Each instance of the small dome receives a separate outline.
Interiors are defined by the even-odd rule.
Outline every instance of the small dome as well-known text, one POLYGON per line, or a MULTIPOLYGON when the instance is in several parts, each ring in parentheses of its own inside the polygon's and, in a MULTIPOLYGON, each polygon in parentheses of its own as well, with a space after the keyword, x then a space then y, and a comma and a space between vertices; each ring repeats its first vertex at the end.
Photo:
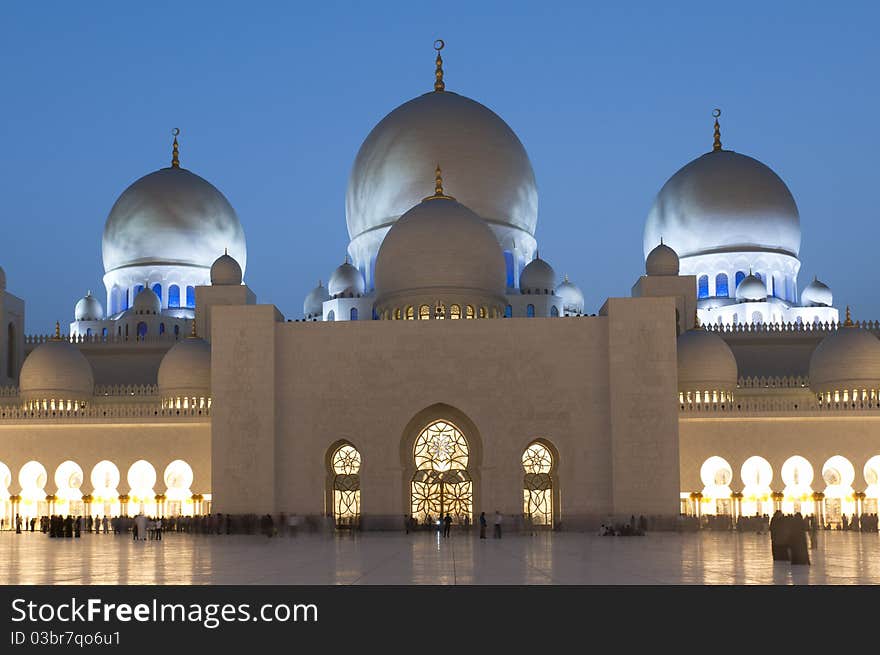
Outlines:
POLYGON ((563 299, 563 311, 570 314, 582 314, 584 307, 584 297, 580 288, 569 280, 566 274, 563 281, 556 289, 556 295, 563 299))
POLYGON ((199 337, 189 337, 180 341, 169 350, 162 359, 158 372, 158 384, 160 396, 164 398, 185 397, 206 397, 210 395, 211 383, 211 346, 199 337))
POLYGON ((319 280, 318 285, 313 289, 309 293, 306 297, 303 304, 303 315, 309 319, 323 316, 323 303, 331 298, 328 291, 319 280))
POLYGON ((801 298, 801 302, 802 306, 832 306, 833 302, 833 296, 830 288, 815 277, 814 280, 802 291, 801 298))
POLYGON ((215 260, 211 267, 210 273, 211 285, 240 285, 242 282, 242 268, 236 260, 226 252, 215 260))
POLYGON ((375 273, 377 295, 385 297, 396 293, 426 289, 433 295, 436 290, 448 290, 465 291, 501 300, 506 292, 506 267, 502 250, 485 220, 450 197, 427 198, 405 213, 391 228, 384 240, 377 257, 375 273))
POLYGON ((767 299, 767 292, 766 285, 757 277, 751 273, 743 278, 737 286, 735 292, 735 297, 737 301, 741 302, 762 301, 767 299))
POLYGON ((328 284, 328 291, 331 297, 359 297, 363 295, 365 290, 365 285, 363 277, 358 269, 351 264, 347 260, 344 263, 335 269, 331 275, 328 284))
POLYGON ((650 276, 678 276, 680 268, 678 255, 673 249, 666 245, 661 243, 651 250, 646 259, 646 273, 650 276))
POLYGON ((69 400, 88 400, 92 398, 94 390, 94 378, 91 365, 82 353, 65 339, 56 338, 41 344, 28 355, 23 364, 20 375, 20 396, 23 401, 48 399, 69 400))
POLYGON ((144 287, 137 295, 134 300, 132 307, 132 313, 139 315, 155 315, 161 313, 161 301, 156 293, 148 287, 144 287))
POLYGON ((809 367, 810 389, 817 393, 859 389, 880 389, 880 341, 872 333, 857 327, 840 327, 836 332, 825 337, 816 348, 811 357, 809 367))
POLYGON ((553 294, 555 286, 555 273, 552 267, 538 256, 524 267, 520 277, 520 289, 522 293, 541 294, 553 294))
POLYGON ((100 302, 89 291, 86 296, 79 300, 76 304, 74 314, 75 321, 103 320, 103 308, 100 302))
POLYGON ((677 340, 678 386, 680 391, 734 391, 737 385, 738 371, 737 363, 731 349, 721 337, 702 328, 695 328, 681 334, 677 340))

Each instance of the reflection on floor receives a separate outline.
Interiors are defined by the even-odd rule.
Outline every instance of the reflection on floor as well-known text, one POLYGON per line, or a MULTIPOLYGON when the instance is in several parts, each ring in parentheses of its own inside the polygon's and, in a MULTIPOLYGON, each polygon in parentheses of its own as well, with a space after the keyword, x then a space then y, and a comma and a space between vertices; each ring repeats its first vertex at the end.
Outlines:
POLYGON ((295 537, 223 536, 167 534, 162 541, 133 542, 127 536, 85 535, 79 539, 50 539, 44 534, 1 532, 0 537, 0 584, 621 584, 880 584, 880 535, 850 532, 820 533, 817 549, 810 551, 812 567, 772 564, 768 535, 710 532, 682 534, 659 533, 641 537, 603 537, 572 533, 543 533, 536 535, 506 535, 500 540, 481 540, 459 533, 446 540, 432 534, 372 533, 334 536, 300 535, 295 537))

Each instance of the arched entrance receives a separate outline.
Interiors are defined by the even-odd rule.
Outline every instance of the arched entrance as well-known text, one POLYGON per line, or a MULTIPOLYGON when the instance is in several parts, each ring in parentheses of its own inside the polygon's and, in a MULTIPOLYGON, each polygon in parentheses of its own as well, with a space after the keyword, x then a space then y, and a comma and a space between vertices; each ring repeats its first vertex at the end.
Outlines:
POLYGON ((355 446, 347 442, 342 442, 335 447, 331 449, 329 460, 330 476, 330 485, 329 494, 332 505, 333 516, 337 527, 348 528, 356 526, 360 520, 361 510, 360 476, 361 460, 361 455, 355 446))
POLYGON ((552 475, 555 471, 557 462, 552 451, 546 444, 536 440, 526 448, 522 456, 522 463, 524 470, 523 493, 523 513, 530 521, 533 526, 552 528, 554 523, 554 506, 555 492, 552 475))
POLYGON ((411 513, 418 522, 425 523, 428 519, 435 521, 448 513, 456 524, 472 520, 474 499, 472 478, 468 470, 470 447, 463 433, 450 421, 441 419, 431 422, 418 434, 413 449, 415 472, 410 483, 411 513))

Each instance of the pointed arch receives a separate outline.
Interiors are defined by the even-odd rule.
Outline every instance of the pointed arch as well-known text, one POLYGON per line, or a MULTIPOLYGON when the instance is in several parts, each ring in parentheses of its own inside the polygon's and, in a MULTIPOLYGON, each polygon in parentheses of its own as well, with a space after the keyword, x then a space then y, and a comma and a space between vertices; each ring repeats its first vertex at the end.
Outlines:
MULTIPOLYGON (((482 439, 478 428, 463 411, 444 403, 436 403, 418 412, 405 426, 400 440, 401 484, 402 505, 406 514, 415 514, 413 499, 414 485, 421 485, 420 493, 432 482, 439 483, 443 482, 452 485, 453 506, 460 511, 454 520, 458 522, 466 520, 473 524, 481 499, 481 469, 483 457, 482 439), (424 443, 438 434, 443 435, 459 446, 452 451, 465 457, 456 457, 449 461, 449 466, 432 466, 431 462, 421 457, 417 465, 416 446, 424 443), (459 490, 469 494, 469 500, 456 496, 459 490), (464 487, 465 483, 470 483, 469 491, 464 487), (449 476, 448 482, 442 479, 449 476)), ((423 517, 415 516, 419 521, 423 517)))

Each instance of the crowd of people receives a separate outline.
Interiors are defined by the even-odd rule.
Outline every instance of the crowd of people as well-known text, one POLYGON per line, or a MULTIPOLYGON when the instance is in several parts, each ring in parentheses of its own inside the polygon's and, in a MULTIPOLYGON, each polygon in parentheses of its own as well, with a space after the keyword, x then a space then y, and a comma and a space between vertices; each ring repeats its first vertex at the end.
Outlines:
POLYGON ((629 523, 617 522, 602 523, 597 534, 600 536, 643 536, 647 533, 648 525, 648 521, 644 515, 640 515, 637 523, 634 515, 631 515, 629 523))
MULTIPOLYGON (((735 520, 731 515, 725 514, 718 515, 686 516, 679 517, 678 531, 683 531, 703 529, 710 530, 749 532, 760 534, 765 534, 769 531, 771 519, 769 515, 765 514, 750 516, 739 515, 735 520)), ((819 523, 817 518, 813 515, 803 515, 804 520, 808 523, 809 531, 820 530, 836 530, 874 532, 878 532, 878 515, 873 512, 859 515, 842 515, 839 521, 830 521, 826 519, 824 525, 819 523)))
POLYGON ((810 565, 809 550, 807 543, 807 533, 810 532, 812 545, 815 549, 815 537, 818 525, 816 521, 807 521, 800 512, 793 515, 786 515, 777 510, 771 519, 769 525, 773 561, 789 561, 793 565, 810 565))

